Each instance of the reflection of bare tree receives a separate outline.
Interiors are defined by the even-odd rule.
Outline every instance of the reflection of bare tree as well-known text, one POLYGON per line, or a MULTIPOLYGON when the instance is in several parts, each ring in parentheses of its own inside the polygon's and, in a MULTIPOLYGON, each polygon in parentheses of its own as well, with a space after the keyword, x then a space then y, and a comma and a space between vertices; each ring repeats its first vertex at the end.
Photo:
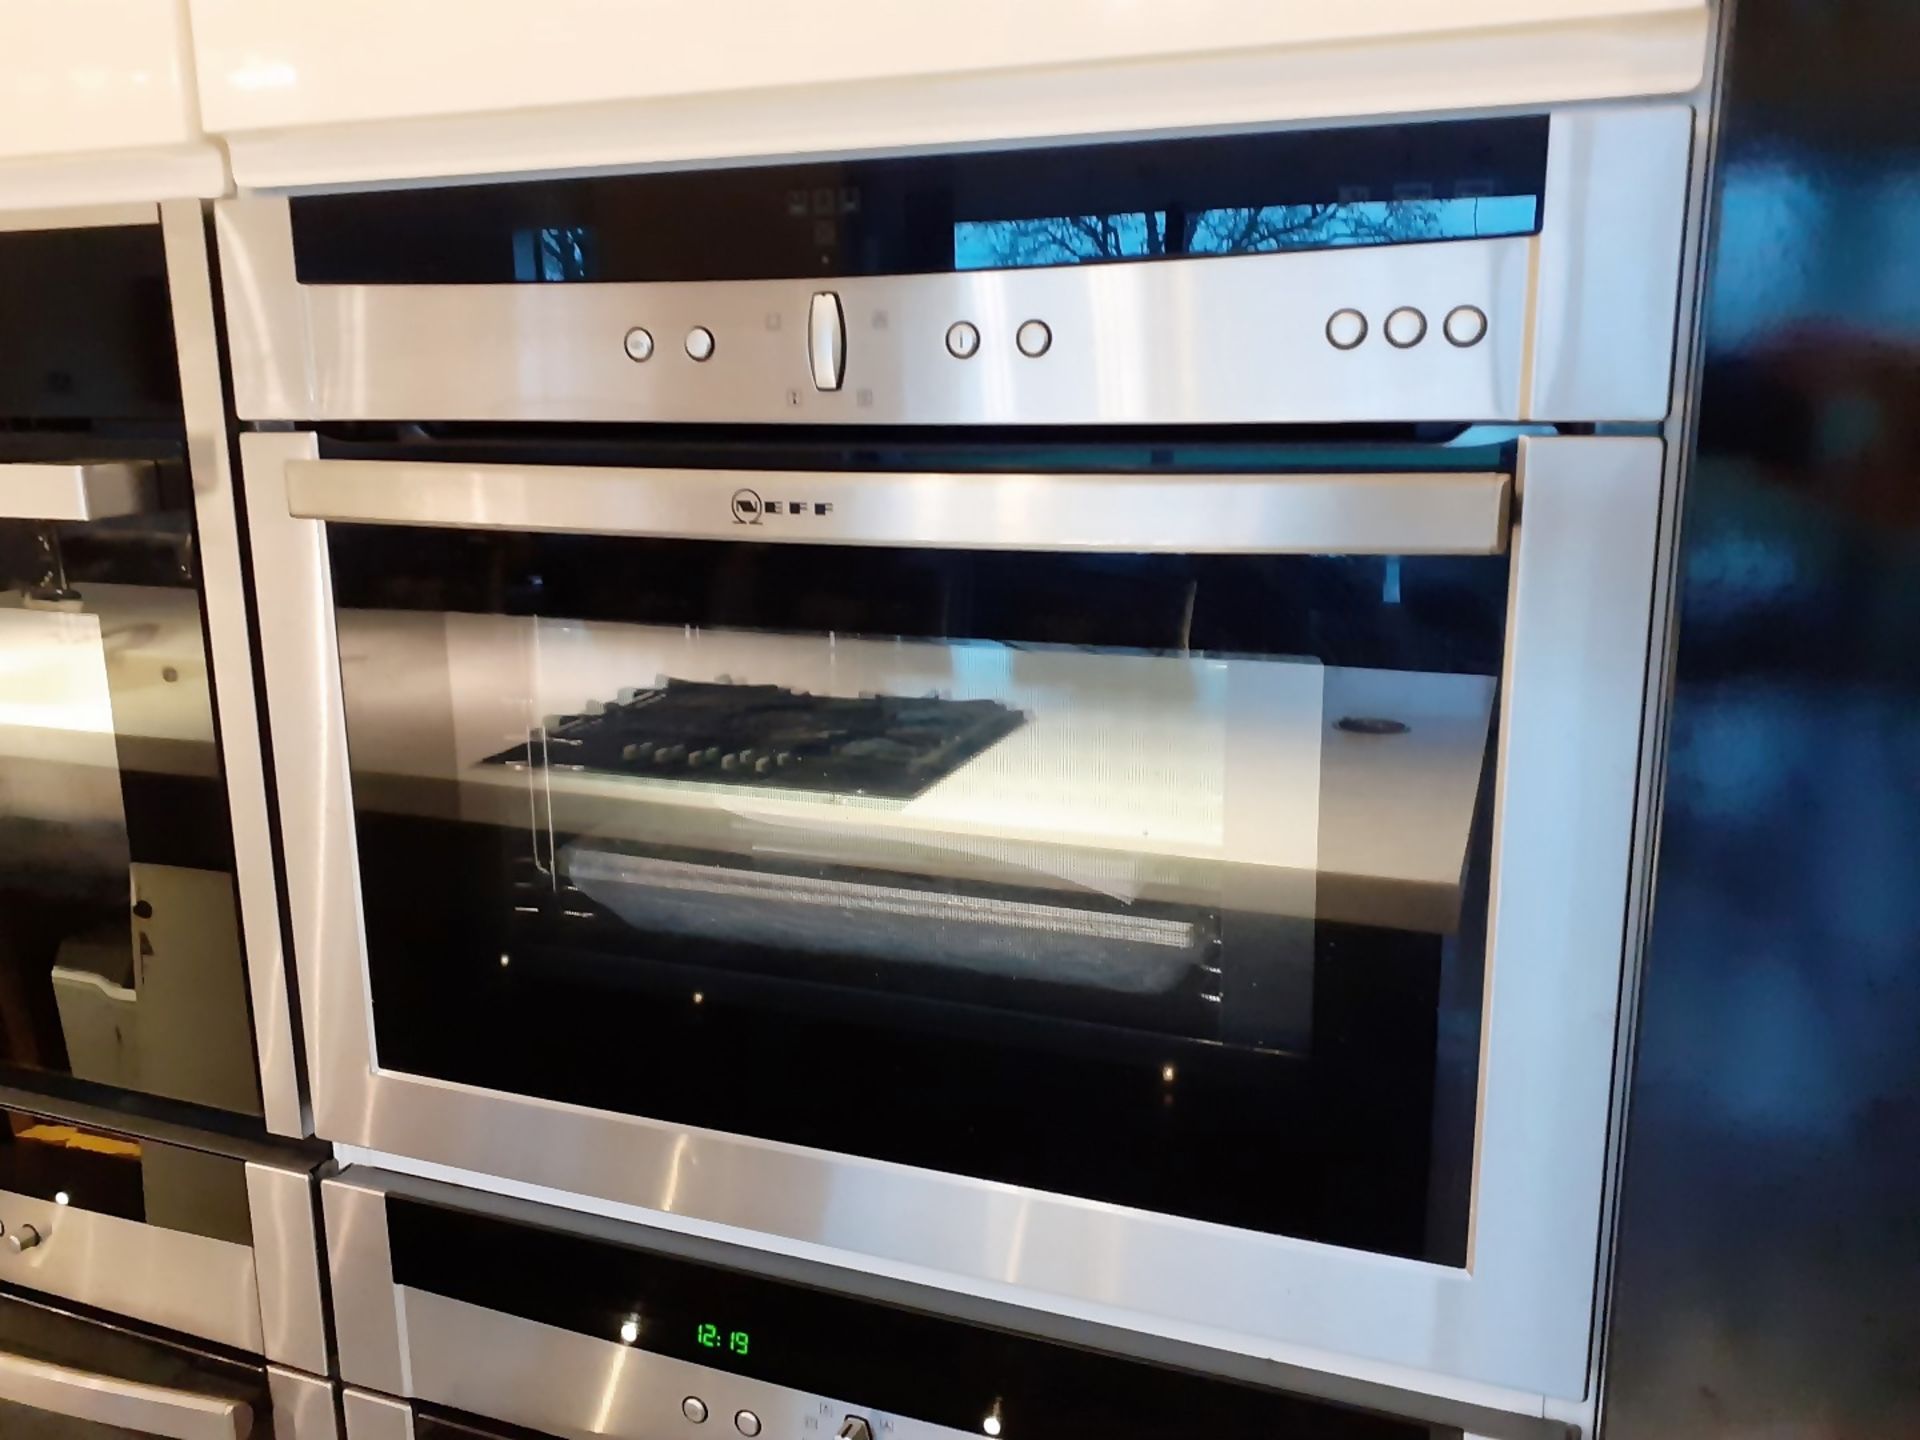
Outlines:
POLYGON ((1443 208, 1458 201, 1413 200, 1392 202, 1368 201, 1302 205, 1153 211, 970 223, 966 228, 997 265, 1016 267, 1144 257, 1265 253, 1291 249, 1373 244, 1474 233, 1473 228, 1452 229, 1453 214, 1443 208))

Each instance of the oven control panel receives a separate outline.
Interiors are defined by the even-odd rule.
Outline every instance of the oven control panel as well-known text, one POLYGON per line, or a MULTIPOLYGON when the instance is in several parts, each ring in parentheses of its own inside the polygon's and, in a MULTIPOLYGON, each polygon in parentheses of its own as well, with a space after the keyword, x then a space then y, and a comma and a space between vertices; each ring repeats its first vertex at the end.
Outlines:
POLYGON ((933 1291, 927 1306, 846 1288, 873 1281, 804 1262, 523 1205, 510 1215, 466 1207, 499 1203, 444 1186, 397 1180, 397 1191, 365 1187, 351 1173, 326 1185, 330 1226, 361 1237, 383 1221, 387 1244, 376 1285, 334 1250, 335 1302, 352 1310, 390 1285, 401 1293, 378 1301, 381 1314, 401 1316, 395 1356, 368 1352, 364 1329, 342 1346, 342 1375, 351 1385, 407 1387, 407 1399, 538 1431, 681 1440, 946 1440, 950 1437, 1101 1436, 1105 1440, 1168 1440, 1189 1435, 1199 1415, 1209 1435, 1314 1440, 1431 1440, 1460 1432, 1024 1332, 1018 1310, 988 1318, 942 1313, 953 1301, 933 1291))

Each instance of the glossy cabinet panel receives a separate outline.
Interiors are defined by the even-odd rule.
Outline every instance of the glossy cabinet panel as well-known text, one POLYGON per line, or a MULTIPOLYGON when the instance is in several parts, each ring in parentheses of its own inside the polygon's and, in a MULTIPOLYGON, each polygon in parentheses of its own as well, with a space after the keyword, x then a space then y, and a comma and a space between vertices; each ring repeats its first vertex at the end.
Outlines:
POLYGON ((361 180, 961 142, 1689 91, 1701 72, 1707 33, 1706 0, 1481 0, 1445 7, 1405 0, 1318 7, 1209 0, 1173 7, 1120 0, 1058 0, 1040 7, 1002 0, 955 8, 853 0, 799 8, 764 0, 719 10, 562 0, 537 11, 497 3, 412 6, 345 0, 317 7, 286 0, 192 0, 199 80, 208 129, 230 137, 236 180, 248 186, 333 184, 361 180))
POLYGON ((0 9, 0 209, 217 195, 225 189, 224 165, 216 148, 202 138, 185 0, 12 0, 0 9))

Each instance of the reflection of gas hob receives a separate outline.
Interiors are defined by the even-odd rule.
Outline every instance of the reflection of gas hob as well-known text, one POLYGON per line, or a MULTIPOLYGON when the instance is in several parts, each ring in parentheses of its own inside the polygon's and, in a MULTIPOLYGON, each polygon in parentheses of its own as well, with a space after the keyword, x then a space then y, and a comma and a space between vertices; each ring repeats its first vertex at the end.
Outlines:
MULTIPOLYGON (((664 678, 653 688, 626 693, 598 713, 563 716, 544 733, 544 754, 532 758, 548 766, 654 778, 692 780, 907 799, 921 793, 1024 724, 1024 714, 997 701, 887 696, 851 698, 811 695, 774 686, 695 682, 664 678)), ((528 763, 530 746, 523 745, 489 758, 494 763, 528 763)))

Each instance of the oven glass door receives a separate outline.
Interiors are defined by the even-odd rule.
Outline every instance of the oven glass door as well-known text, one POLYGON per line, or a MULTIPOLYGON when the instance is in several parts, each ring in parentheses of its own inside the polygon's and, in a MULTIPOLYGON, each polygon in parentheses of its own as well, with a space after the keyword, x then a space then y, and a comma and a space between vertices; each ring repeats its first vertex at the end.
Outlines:
POLYGON ((189 478, 177 460, 0 457, 0 1066, 16 1083, 57 1088, 70 1079, 258 1117, 261 1105, 235 900, 232 841, 210 681, 189 478))
MULTIPOLYGON (((375 1044, 382 1069, 1448 1265, 1466 1257, 1497 707, 1510 565, 1498 523, 1475 554, 1264 553, 1258 536, 1207 533, 1223 494, 1195 483, 1185 510, 1177 458, 1160 457, 1164 527, 1091 553, 1040 536, 1036 512, 999 498, 1007 533, 1037 526, 1026 545, 831 543, 836 506, 795 474, 708 481, 721 538, 681 539, 355 522, 327 526, 375 1044)), ((514 470, 552 504, 562 474, 514 470)), ((1121 507, 1119 481, 1092 504, 1121 507)))
POLYGON ((267 1377, 262 1367, 195 1349, 191 1344, 69 1312, 10 1293, 0 1291, 0 1434, 11 1440, 146 1440, 150 1436, 177 1440, 243 1440, 272 1433, 267 1377))

